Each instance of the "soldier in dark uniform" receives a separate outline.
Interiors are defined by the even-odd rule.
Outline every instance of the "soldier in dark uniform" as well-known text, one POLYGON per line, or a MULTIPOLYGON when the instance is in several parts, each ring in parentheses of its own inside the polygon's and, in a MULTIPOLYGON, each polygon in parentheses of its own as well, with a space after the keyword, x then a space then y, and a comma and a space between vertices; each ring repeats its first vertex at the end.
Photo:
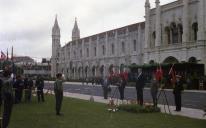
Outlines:
POLYGON ((15 103, 20 103, 22 99, 23 90, 24 86, 24 84, 20 75, 18 75, 16 80, 14 84, 15 92, 15 103))
POLYGON ((173 91, 175 100, 176 110, 174 111, 181 111, 181 94, 183 90, 183 82, 181 78, 181 76, 177 75, 176 76, 176 81, 175 86, 173 91))
POLYGON ((4 109, 3 107, 3 113, 2 128, 6 128, 8 127, 11 115, 13 103, 13 91, 12 78, 10 76, 11 74, 9 68, 5 68, 3 75, 3 80, 2 93, 3 105, 4 109))
POLYGON ((139 69, 138 71, 138 75, 136 75, 136 85, 137 99, 138 104, 142 106, 143 104, 143 89, 145 85, 145 77, 143 73, 142 74, 142 69, 139 69))
POLYGON ((25 95, 24 94, 25 102, 28 102, 28 78, 26 76, 23 83, 24 83, 24 93, 25 95))
POLYGON ((42 101, 42 102, 46 101, 44 99, 44 95, 43 91, 44 87, 44 81, 42 77, 38 76, 36 82, 36 84, 35 84, 37 88, 37 92, 38 102, 42 101))
POLYGON ((121 77, 119 78, 120 82, 119 87, 118 87, 120 95, 120 99, 123 100, 124 100, 124 91, 126 84, 126 79, 123 77, 121 77))
POLYGON ((30 78, 28 78, 28 98, 27 96, 29 103, 31 100, 32 93, 33 85, 33 80, 30 78))
POLYGON ((61 115, 60 112, 62 104, 63 96, 63 87, 62 82, 63 84, 62 78, 62 74, 60 73, 56 75, 57 78, 54 84, 54 90, 56 101, 56 115, 61 115))

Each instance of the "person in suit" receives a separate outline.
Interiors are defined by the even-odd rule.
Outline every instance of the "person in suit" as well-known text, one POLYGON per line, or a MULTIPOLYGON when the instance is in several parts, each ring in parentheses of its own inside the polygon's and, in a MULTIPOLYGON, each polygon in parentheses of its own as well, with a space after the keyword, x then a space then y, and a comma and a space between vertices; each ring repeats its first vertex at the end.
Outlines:
POLYGON ((56 75, 56 80, 54 84, 54 90, 56 102, 56 115, 61 115, 60 112, 62 104, 63 96, 63 87, 62 83, 63 83, 62 79, 62 75, 63 74, 59 73, 56 75))
POLYGON ((145 85, 145 77, 142 71, 142 69, 138 69, 138 75, 136 75, 136 85, 137 99, 138 104, 142 106, 143 104, 143 89, 145 85))
POLYGON ((175 86, 173 90, 174 97, 175 101, 176 109, 175 111, 181 111, 181 103, 182 99, 181 96, 183 89, 183 80, 181 79, 182 77, 178 75, 176 75, 176 79, 175 86))
POLYGON ((24 85, 24 83, 23 83, 21 75, 17 75, 17 78, 15 82, 14 81, 15 95, 15 103, 17 104, 21 102, 22 98, 23 91, 24 85))
POLYGON ((10 78, 11 74, 10 70, 9 68, 5 68, 4 72, 3 73, 3 78, 2 91, 3 107, 3 113, 2 128, 8 128, 8 126, 9 124, 12 111, 13 103, 13 81, 11 77, 10 78))
POLYGON ((42 77, 40 76, 38 76, 36 81, 35 85, 37 88, 37 92, 38 102, 42 101, 42 102, 46 101, 44 99, 44 95, 43 91, 44 87, 44 81, 42 77))

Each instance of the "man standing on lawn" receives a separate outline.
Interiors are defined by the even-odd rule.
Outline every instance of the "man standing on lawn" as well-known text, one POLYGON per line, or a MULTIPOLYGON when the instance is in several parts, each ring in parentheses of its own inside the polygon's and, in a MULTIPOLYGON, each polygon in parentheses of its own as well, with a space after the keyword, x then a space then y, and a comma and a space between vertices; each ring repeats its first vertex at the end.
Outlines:
POLYGON ((143 89, 145 85, 145 77, 142 71, 142 69, 138 69, 138 75, 136 77, 136 85, 137 99, 138 104, 142 106, 143 104, 143 89))
POLYGON ((42 77, 40 76, 38 76, 36 82, 37 92, 38 102, 42 101, 42 102, 46 101, 44 99, 44 95, 43 91, 44 87, 44 81, 42 77))
POLYGON ((57 78, 54 84, 54 90, 56 102, 56 115, 61 115, 60 113, 63 97, 63 87, 62 82, 63 84, 62 75, 63 74, 59 73, 56 75, 57 78))
POLYGON ((13 103, 13 84, 11 76, 10 78, 11 74, 9 67, 6 67, 3 73, 3 77, 2 81, 3 80, 2 88, 1 92, 2 91, 3 107, 3 113, 2 128, 6 128, 8 127, 11 115, 13 103))

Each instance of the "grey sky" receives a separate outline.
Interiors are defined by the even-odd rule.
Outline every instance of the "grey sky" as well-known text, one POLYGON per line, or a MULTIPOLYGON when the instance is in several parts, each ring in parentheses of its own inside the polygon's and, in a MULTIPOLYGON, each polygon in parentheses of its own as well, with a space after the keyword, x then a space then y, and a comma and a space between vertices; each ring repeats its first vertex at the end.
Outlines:
MULTIPOLYGON (((54 23, 54 19, 56 14, 58 15, 58 19, 61 31, 61 44, 63 45, 67 42, 71 40, 71 33, 74 23, 75 16, 77 17, 80 30, 82 38, 88 36, 105 31, 120 27, 139 22, 144 21, 144 6, 145 0, 79 0, 0 0, 0 50, 6 52, 7 48, 11 49, 12 45, 14 46, 14 51, 16 55, 27 55, 38 58, 51 56, 51 30, 54 23)), ((175 0, 160 0, 162 5, 175 0)), ((152 7, 154 7, 155 0, 150 0, 152 7)))

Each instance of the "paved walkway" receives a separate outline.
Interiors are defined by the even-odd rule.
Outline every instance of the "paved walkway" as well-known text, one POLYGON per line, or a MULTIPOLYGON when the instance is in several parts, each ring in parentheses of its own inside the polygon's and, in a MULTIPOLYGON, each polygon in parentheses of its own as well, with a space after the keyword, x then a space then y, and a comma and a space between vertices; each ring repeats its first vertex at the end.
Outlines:
MULTIPOLYGON (((170 106, 171 113, 172 115, 176 115, 183 116, 191 118, 200 119, 206 120, 206 115, 204 118, 203 116, 204 114, 203 110, 196 109, 186 108, 182 108, 182 111, 180 112, 173 111, 175 110, 175 106, 170 106)), ((92 95, 87 95, 74 93, 64 92, 64 96, 67 97, 79 99, 86 100, 90 100, 91 96, 92 95)), ((95 102, 103 103, 107 104, 108 102, 108 100, 106 100, 102 97, 98 96, 93 96, 95 102)), ((157 105, 161 108, 161 112, 164 113, 165 113, 164 105, 157 105)), ((166 113, 169 113, 167 106, 165 106, 166 110, 166 113)), ((125 100, 124 102, 126 102, 125 100)), ((52 93, 53 95, 53 92, 52 93)))

